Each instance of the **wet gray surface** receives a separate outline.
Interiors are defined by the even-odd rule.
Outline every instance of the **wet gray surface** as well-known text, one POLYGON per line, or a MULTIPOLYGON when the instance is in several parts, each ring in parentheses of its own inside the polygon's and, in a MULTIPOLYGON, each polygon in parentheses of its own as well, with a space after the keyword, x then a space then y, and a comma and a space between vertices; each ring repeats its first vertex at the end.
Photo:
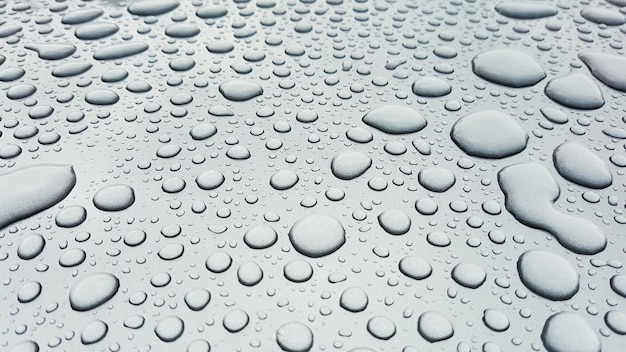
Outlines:
POLYGON ((109 1, 0 1, 0 248, 0 350, 15 351, 404 351, 484 351, 614 352, 626 350, 626 290, 624 230, 626 59, 623 47, 626 18, 626 1, 499 2, 495 1, 195 1, 160 0, 137 2, 109 1))

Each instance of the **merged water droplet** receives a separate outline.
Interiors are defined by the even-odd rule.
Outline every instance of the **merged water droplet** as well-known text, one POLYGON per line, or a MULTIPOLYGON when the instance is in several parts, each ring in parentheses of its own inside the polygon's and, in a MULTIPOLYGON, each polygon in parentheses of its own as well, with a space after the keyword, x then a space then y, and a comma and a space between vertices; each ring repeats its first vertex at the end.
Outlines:
POLYGON ((526 225, 544 230, 550 233, 566 248, 576 253, 585 254, 594 254, 604 250, 607 244, 606 238, 597 226, 590 222, 579 217, 567 215, 558 211, 554 207, 554 201, 560 197, 560 188, 557 182, 543 166, 535 163, 520 163, 502 169, 498 174, 498 181, 505 196, 505 207, 517 220, 526 225))
POLYGON ((3 205, 0 209, 0 228, 31 216, 51 207, 65 198, 76 185, 76 176, 72 165, 40 164, 14 170, 0 176, 0 190, 3 205))

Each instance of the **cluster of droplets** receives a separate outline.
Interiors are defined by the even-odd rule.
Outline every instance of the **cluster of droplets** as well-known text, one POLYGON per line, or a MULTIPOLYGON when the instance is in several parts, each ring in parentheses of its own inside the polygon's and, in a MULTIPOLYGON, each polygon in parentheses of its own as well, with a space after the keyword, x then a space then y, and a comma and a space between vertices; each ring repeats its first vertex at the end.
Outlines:
POLYGON ((452 0, 444 3, 305 0, 282 3, 271 0, 218 2, 147 0, 128 3, 0 3, 0 88, 0 249, 8 314, 1 315, 0 349, 15 351, 96 348, 114 351, 175 349, 188 351, 278 349, 289 352, 328 350, 360 352, 386 350, 581 351, 624 349, 626 280, 620 259, 626 250, 619 232, 624 223, 623 172, 626 162, 623 97, 626 90, 626 63, 621 38, 626 30, 626 1, 610 0, 595 5, 505 1, 498 3, 452 0))

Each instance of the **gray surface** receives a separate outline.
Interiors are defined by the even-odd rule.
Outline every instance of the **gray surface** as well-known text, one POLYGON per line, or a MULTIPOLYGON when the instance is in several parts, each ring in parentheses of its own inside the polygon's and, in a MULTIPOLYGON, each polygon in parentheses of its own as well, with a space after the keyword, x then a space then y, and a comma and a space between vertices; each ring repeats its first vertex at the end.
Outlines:
MULTIPOLYGON (((314 334, 312 351, 346 351, 363 346, 382 351, 472 350, 546 351, 541 336, 546 320, 559 311, 574 312, 600 341, 603 351, 626 351, 625 339, 605 324, 607 311, 624 311, 625 298, 610 287, 610 278, 624 270, 624 178, 620 160, 624 160, 624 94, 592 76, 577 54, 588 51, 623 56, 624 25, 609 26, 592 22, 606 18, 619 24, 626 10, 606 2, 559 1, 556 16, 528 20, 504 17, 493 9, 498 2, 451 1, 385 2, 319 1, 262 1, 218 3, 229 12, 217 19, 200 19, 195 10, 203 3, 182 1, 177 8, 157 16, 133 16, 125 1, 0 2, 0 33, 11 33, 0 40, 1 69, 22 67, 25 75, 11 82, 0 82, 0 149, 10 144, 22 147, 20 155, 0 160, 0 223, 13 223, 0 229, 0 350, 10 350, 23 340, 34 340, 42 351, 121 350, 182 351, 196 339, 208 340, 213 351, 280 351, 275 335, 282 324, 295 321, 305 324, 314 334), (527 161, 543 165, 561 188, 555 210, 583 220, 609 242, 598 253, 598 241, 589 245, 576 221, 555 219, 551 210, 521 223, 507 210, 497 173, 507 166, 527 161), (579 276, 579 289, 570 299, 555 301, 539 296, 521 282, 517 266, 518 257, 531 250, 548 251, 564 259, 579 276), (498 160, 465 154, 484 147, 485 137, 477 136, 477 145, 462 149, 450 138, 451 128, 459 118, 484 111, 500 111, 528 134, 527 146, 518 153, 521 138, 515 127, 477 128, 495 140, 487 156, 506 154, 498 160), (479 53, 509 47, 526 53, 545 73, 546 79, 531 66, 516 72, 515 62, 499 62, 496 74, 516 73, 535 76, 505 85, 489 82, 472 71, 472 59, 479 53), (400 105, 420 114, 428 123, 407 134, 386 133, 361 119, 367 112, 386 105, 400 105), (597 104, 593 91, 581 85, 559 95, 581 95, 572 109, 549 99, 543 91, 550 80, 573 72, 587 76, 601 90, 605 105, 587 110, 586 97, 597 104), (453 337, 433 344, 417 331, 418 317, 429 310, 445 316, 455 328, 453 337), (327 246, 319 252, 295 249, 289 232, 295 222, 313 214, 332 215, 345 230, 345 241, 329 221, 309 225, 304 246, 327 246), (598 159, 570 157, 575 175, 561 176, 554 167, 552 152, 566 140, 580 144, 598 159), (70 302, 72 288, 95 273, 112 273, 119 281, 119 290, 113 293, 109 279, 87 288, 77 300, 104 299, 105 303, 87 311, 70 302), (434 166, 453 172, 456 182, 445 192, 431 192, 417 181, 420 170, 434 166), (486 281, 476 289, 464 287, 452 278, 452 269, 459 263, 474 263, 486 273, 486 281), (3 174, 41 163, 72 165, 77 182, 65 198, 59 188, 71 186, 71 176, 47 169, 16 178, 3 174), (440 97, 417 97, 412 90, 414 80, 435 76, 448 83, 452 92, 440 97), (277 243, 255 250, 244 242, 245 231, 264 223, 277 230, 277 243), (146 43, 148 50, 122 59, 102 61, 98 49, 122 42, 146 43), (401 258, 417 254, 432 266, 432 275, 418 281, 398 270, 401 258), (157 322, 173 315, 185 323, 183 335, 168 344, 156 336, 157 322), (362 312, 351 312, 339 303, 343 290, 357 286, 367 293, 368 305, 362 312), (358 152, 373 160, 368 169, 358 157, 344 174, 331 171, 331 159, 343 152, 358 152), (397 331, 389 340, 378 339, 366 327, 373 316, 387 316, 397 331), (237 268, 252 261, 262 269, 263 279, 252 287, 238 281, 237 268), (102 9, 101 16, 81 24, 62 24, 63 15, 82 8, 102 9), (192 311, 185 302, 185 294, 201 287, 211 292, 210 303, 200 311, 192 311), (219 251, 229 253, 233 264, 223 273, 213 273, 205 267, 207 256, 219 251), (486 308, 502 312, 511 326, 504 332, 491 331, 482 320, 486 308), (54 77, 51 72, 61 64, 80 60, 92 65, 86 72, 70 77, 54 77), (226 180, 215 189, 200 189, 194 179, 209 169, 221 172, 226 180), (557 221, 567 234, 582 233, 582 245, 562 245, 547 231, 557 221), (106 185, 132 186, 135 201, 123 194, 99 201, 93 196, 106 185), (10 99, 5 92, 24 82, 38 88, 29 98, 10 99), (212 123, 218 132, 201 141, 191 137, 190 129, 204 123, 212 123), (345 136, 354 127, 370 130, 374 140, 358 144, 345 136), (18 257, 18 247, 25 242, 25 252, 41 243, 35 233, 46 239, 43 251, 32 259, 18 257), (199 33, 191 38, 172 38, 182 28, 165 30, 174 23, 195 25, 199 33), (439 206, 435 215, 418 214, 415 201, 429 197, 439 206), (560 109, 568 122, 551 124, 539 110, 543 108, 560 109), (146 232, 146 241, 136 246, 125 244, 124 236, 138 228, 146 232), (46 43, 67 44, 44 58, 29 48, 46 43), (430 232, 444 232, 451 241, 448 247, 437 247, 426 240, 430 232), (80 257, 79 248, 87 255, 80 265, 65 268, 58 262, 66 254, 80 257), (98 40, 77 39, 75 29, 94 35, 115 27, 120 30, 98 40), (103 82, 102 75, 112 69, 128 71, 128 77, 118 82, 103 82), (36 106, 53 106, 49 117, 33 120, 28 113, 36 106), (235 49, 227 53, 208 52, 206 46, 218 42, 230 42, 235 49), (229 332, 223 325, 236 324, 243 310, 250 321, 240 332, 229 332), (15 139, 14 132, 25 125, 37 126, 37 136, 15 139), (132 315, 144 316, 145 322, 140 329, 129 329, 122 323, 132 315), (134 93, 126 87, 135 80, 150 83, 151 91, 134 93), (172 158, 157 157, 157 150, 167 145, 181 147, 172 158), (84 345, 101 328, 98 318, 109 327, 102 341, 84 345), (581 9, 599 6, 613 12, 607 14, 581 16, 581 9), (35 287, 40 282, 41 294, 29 303, 17 300, 35 287), (307 108, 319 116, 314 122, 303 122, 295 116, 307 108), (183 229, 177 237, 165 237, 161 230, 175 223, 183 229), (80 224, 81 211, 73 208, 55 221, 62 208, 78 205, 86 209, 86 220, 80 224), (432 153, 423 156, 413 145, 416 139, 428 143, 432 153), (392 222, 385 230, 376 217, 390 209, 392 222), (497 203, 502 211, 496 216, 483 210, 485 202, 497 203), (161 288, 150 283, 167 272, 172 282, 161 288), (611 173, 611 186, 599 189, 585 187, 607 181, 603 166, 611 173), (293 173, 284 173, 271 186, 269 178, 279 170, 290 170, 298 176, 293 188, 293 173), (231 158, 242 151, 232 146, 244 146, 252 156, 241 161, 231 158), (246 83, 220 91, 219 85, 234 78, 246 83), (245 54, 263 52, 266 57, 258 62, 245 61, 245 54), (500 245, 487 236, 496 229, 507 239, 500 245), (140 306, 128 302, 139 291, 148 297, 140 306), (196 65, 184 73, 172 70, 191 59, 196 65), (51 61, 68 46, 77 48, 71 56, 51 61), (468 206, 465 212, 452 211, 450 203, 461 201, 468 206), (233 116, 213 116, 219 106, 229 109, 233 116), (329 283, 333 273, 344 273, 346 281, 329 283), (411 219, 410 229, 402 234, 403 213, 411 219), (586 186, 573 183, 594 169, 586 186), (172 104, 186 95, 194 100, 181 106, 172 104), (256 34, 237 39, 245 29, 255 29, 256 34), (515 129, 515 142, 501 137, 515 129), (165 261, 181 247, 183 256, 165 261), (94 23, 109 23, 95 29, 83 28, 94 23), (313 269, 312 278, 307 279, 307 262, 313 269), (78 111, 86 117, 73 123, 78 111), (400 143, 408 150, 396 155, 400 143), (284 266, 295 260, 286 276, 284 266), (90 239, 78 241, 88 231, 90 239)), ((544 197, 545 184, 535 188, 530 176, 528 189, 521 181, 524 206, 544 197)), ((545 338, 558 345, 587 334, 575 327, 545 338)), ((286 331, 300 344, 304 339, 301 327, 286 331)), ((571 291, 573 273, 567 270, 562 288, 571 291)), ((624 87, 624 75, 610 86, 624 87)), ((400 125, 411 120, 399 112, 400 125)), ((384 333, 387 320, 376 319, 384 333)), ((447 92, 438 85, 435 96, 447 92)), ((619 74, 619 62, 610 67, 619 74)))

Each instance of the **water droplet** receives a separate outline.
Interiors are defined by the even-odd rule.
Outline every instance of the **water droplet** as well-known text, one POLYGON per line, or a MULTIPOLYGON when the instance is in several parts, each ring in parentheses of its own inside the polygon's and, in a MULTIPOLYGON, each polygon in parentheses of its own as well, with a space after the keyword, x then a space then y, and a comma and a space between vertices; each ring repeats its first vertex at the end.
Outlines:
POLYGON ((111 299, 117 292, 120 286, 119 279, 111 273, 96 273, 81 279, 79 282, 74 285, 70 292, 69 297, 71 308, 77 311, 87 311, 96 308, 111 299))
POLYGON ((289 232, 288 236, 295 250, 304 255, 309 257, 316 258, 325 256, 335 252, 345 243, 345 230, 340 222, 336 219, 327 215, 315 214, 304 217, 294 223, 289 232))

